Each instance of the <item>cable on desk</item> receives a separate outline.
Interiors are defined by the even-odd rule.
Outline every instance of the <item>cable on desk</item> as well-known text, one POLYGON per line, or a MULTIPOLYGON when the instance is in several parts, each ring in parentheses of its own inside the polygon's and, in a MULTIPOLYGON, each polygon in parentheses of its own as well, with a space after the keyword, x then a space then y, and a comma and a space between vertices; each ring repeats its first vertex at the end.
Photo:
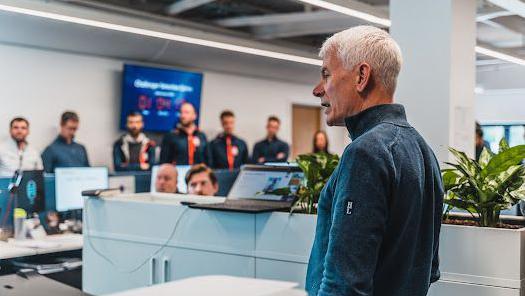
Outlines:
POLYGON ((129 270, 125 270, 121 269, 115 262, 101 252, 96 249, 93 243, 89 234, 89 219, 88 202, 89 198, 86 198, 84 202, 85 218, 84 216, 85 224, 85 230, 88 243, 92 250, 116 269, 119 273, 130 274, 137 271, 149 262, 153 258, 157 255, 168 246, 169 242, 174 238, 179 225, 181 221, 185 214, 189 211, 189 207, 185 207, 183 211, 177 220, 173 228, 171 233, 165 243, 155 251, 146 259, 142 262, 136 267, 129 270))

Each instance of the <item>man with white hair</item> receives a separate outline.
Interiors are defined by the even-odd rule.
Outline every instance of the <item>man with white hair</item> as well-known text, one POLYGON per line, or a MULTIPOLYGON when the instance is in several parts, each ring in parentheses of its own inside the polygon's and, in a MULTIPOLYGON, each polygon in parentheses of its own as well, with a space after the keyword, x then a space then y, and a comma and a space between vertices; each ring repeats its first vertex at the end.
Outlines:
POLYGON ((320 81, 313 92, 325 109, 327 124, 331 126, 346 126, 353 141, 346 148, 338 166, 322 191, 318 206, 318 220, 315 238, 309 262, 306 285, 309 295, 338 295, 413 296, 426 295, 430 284, 439 279, 438 245, 442 213, 443 189, 439 165, 433 152, 416 130, 407 122, 404 107, 392 102, 402 61, 401 52, 397 44, 386 31, 370 26, 359 26, 338 33, 326 40, 320 52, 323 62, 320 81))

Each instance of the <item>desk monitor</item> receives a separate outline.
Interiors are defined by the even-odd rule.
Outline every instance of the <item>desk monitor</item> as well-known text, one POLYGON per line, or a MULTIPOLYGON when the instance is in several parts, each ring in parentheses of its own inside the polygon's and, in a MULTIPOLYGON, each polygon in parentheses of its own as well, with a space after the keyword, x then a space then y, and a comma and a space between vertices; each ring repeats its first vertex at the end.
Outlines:
MULTIPOLYGON (((185 181, 185 177, 187 173, 191 168, 191 166, 189 165, 177 165, 176 167, 178 174, 177 185, 177 189, 179 193, 187 193, 187 186, 185 181)), ((154 193, 156 190, 155 186, 158 169, 159 169, 159 165, 157 165, 152 167, 151 174, 151 180, 150 191, 154 193)))
POLYGON ((108 188, 109 184, 108 179, 108 169, 105 167, 81 167, 77 168, 57 168, 55 171, 55 186, 56 210, 60 212, 65 211, 83 209, 83 199, 81 192, 85 190, 102 189, 108 188))
POLYGON ((282 200, 290 197, 276 195, 264 194, 259 194, 261 193, 285 187, 290 187, 293 192, 297 190, 304 176, 303 173, 299 167, 291 166, 277 166, 255 165, 245 165, 242 168, 237 178, 228 195, 228 198, 254 198, 264 200, 282 200))
POLYGON ((16 207, 24 209, 28 214, 41 212, 45 210, 45 201, 44 178, 42 170, 32 170, 28 171, 23 171, 21 180, 18 188, 17 195, 17 203, 16 207))

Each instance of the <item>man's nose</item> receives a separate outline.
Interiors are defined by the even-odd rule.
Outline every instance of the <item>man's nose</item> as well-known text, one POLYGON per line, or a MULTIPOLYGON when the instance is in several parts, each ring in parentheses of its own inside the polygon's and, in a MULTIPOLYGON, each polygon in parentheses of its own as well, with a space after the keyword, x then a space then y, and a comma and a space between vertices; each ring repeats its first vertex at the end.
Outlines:
POLYGON ((324 93, 324 88, 323 88, 321 83, 319 83, 313 90, 313 95, 316 97, 323 97, 325 92, 324 93))

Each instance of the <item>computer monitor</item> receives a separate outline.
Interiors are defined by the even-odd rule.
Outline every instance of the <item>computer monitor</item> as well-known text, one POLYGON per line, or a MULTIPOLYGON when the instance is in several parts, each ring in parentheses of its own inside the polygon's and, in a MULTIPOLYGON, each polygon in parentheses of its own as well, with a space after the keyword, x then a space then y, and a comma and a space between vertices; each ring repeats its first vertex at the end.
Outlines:
POLYGON ((256 165, 246 165, 242 167, 237 178, 228 195, 228 198, 253 198, 271 200, 286 200, 290 198, 289 196, 283 196, 263 193, 281 188, 289 187, 293 193, 297 190, 301 182, 304 177, 303 173, 299 167, 291 166, 278 166, 256 165))
POLYGON ((59 168, 55 169, 55 187, 56 209, 59 212, 82 209, 83 207, 83 198, 81 193, 85 190, 102 189, 108 188, 109 184, 108 177, 108 169, 105 167, 80 167, 78 168, 59 168))
POLYGON ((31 170, 29 171, 23 171, 22 174, 20 184, 18 184, 17 197, 17 203, 16 207, 24 209, 28 214, 41 212, 45 210, 45 201, 44 178, 42 170, 31 170))
MULTIPOLYGON (((178 173, 177 184, 177 189, 179 193, 187 193, 187 186, 185 181, 185 177, 187 173, 191 168, 191 166, 189 165, 177 165, 176 168, 178 173)), ((156 192, 156 188, 155 186, 158 169, 161 166, 157 165, 152 167, 151 176, 151 180, 150 191, 154 193, 156 192)))

